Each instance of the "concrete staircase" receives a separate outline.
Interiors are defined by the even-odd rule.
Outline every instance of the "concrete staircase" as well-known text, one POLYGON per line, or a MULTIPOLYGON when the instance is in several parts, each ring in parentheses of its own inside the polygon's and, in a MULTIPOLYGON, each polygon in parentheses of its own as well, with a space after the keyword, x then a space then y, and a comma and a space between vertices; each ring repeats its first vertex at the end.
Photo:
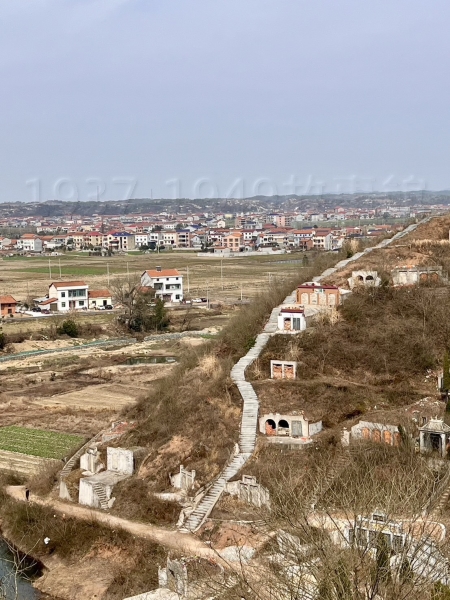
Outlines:
MULTIPOLYGON (((255 449, 257 432, 259 403, 257 395, 253 387, 245 378, 246 368, 256 360, 272 335, 277 332, 277 320, 280 308, 276 307, 272 312, 263 332, 257 336, 254 346, 235 364, 231 371, 231 378, 236 385, 243 400, 243 408, 238 446, 240 450, 233 457, 194 509, 188 516, 180 528, 181 532, 194 532, 198 530, 208 517, 224 491, 227 482, 239 472, 252 455, 255 449)), ((291 295, 283 303, 295 302, 295 298, 291 295)))
POLYGON ((100 484, 96 482, 93 486, 93 489, 97 497, 98 497, 101 509, 106 510, 109 508, 108 501, 108 499, 106 495, 104 487, 100 484))
MULTIPOLYGON (((235 364, 231 371, 231 378, 238 388, 243 400, 243 408, 239 440, 239 451, 231 460, 205 494, 194 509, 180 526, 180 531, 189 532, 194 532, 198 530, 212 511, 225 488, 227 481, 237 474, 251 456, 255 450, 258 421, 259 402, 253 387, 245 378, 245 369, 256 360, 272 335, 277 333, 278 317, 281 305, 274 308, 261 334, 257 336, 254 346, 235 364)), ((385 240, 375 247, 368 248, 348 259, 340 261, 335 267, 326 270, 319 276, 312 279, 317 282, 349 264, 377 247, 383 247, 413 231, 418 226, 414 224, 389 239, 385 240)), ((348 459, 348 454, 344 453, 338 460, 333 470, 326 476, 325 489, 329 488, 337 474, 344 468, 348 459)), ((296 302, 296 292, 295 290, 283 301, 282 305, 288 305, 296 302)), ((429 217, 420 222, 424 223, 430 220, 429 217)), ((322 486, 322 494, 324 490, 322 486)))

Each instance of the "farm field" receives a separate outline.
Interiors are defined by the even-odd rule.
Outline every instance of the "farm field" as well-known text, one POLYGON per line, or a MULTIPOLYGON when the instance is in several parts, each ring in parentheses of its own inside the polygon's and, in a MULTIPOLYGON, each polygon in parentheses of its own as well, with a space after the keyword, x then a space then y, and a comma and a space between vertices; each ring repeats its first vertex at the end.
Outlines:
POLYGON ((7 426, 5 427, 0 427, 0 450, 19 453, 44 458, 61 459, 68 454, 71 454, 73 450, 84 442, 84 438, 81 436, 15 426, 7 426))
POLYGON ((305 266, 303 261, 312 262, 313 254, 296 253, 270 256, 249 256, 227 259, 198 257, 196 252, 167 251, 159 254, 135 254, 106 257, 90 256, 80 253, 68 253, 60 257, 22 257, 6 258, 1 261, 0 294, 13 294, 17 300, 24 301, 30 298, 46 295, 50 281, 77 279, 83 279, 94 289, 110 287, 117 278, 137 277, 145 270, 160 265, 164 268, 177 268, 184 277, 184 291, 186 297, 204 297, 208 295, 212 301, 235 301, 241 298, 248 299, 263 291, 271 281, 298 273, 305 266))

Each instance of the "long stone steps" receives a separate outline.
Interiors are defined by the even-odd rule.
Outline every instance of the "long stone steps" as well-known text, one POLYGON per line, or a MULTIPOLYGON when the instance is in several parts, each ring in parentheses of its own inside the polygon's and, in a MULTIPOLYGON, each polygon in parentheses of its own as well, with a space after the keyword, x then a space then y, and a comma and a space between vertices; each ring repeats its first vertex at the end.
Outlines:
MULTIPOLYGON (((261 334, 257 336, 254 346, 235 364, 231 371, 231 378, 236 385, 243 399, 243 408, 239 439, 239 452, 223 470, 206 494, 182 524, 180 530, 194 532, 198 530, 210 514, 225 488, 227 481, 237 474, 253 453, 255 449, 258 420, 259 401, 252 385, 245 378, 246 368, 256 360, 272 335, 276 334, 278 329, 278 316, 282 305, 296 303, 296 291, 286 297, 282 304, 274 308, 261 334)), ((414 230, 418 226, 414 224, 387 240, 383 240, 378 246, 368 248, 346 260, 342 260, 333 267, 326 270, 319 276, 312 279, 317 282, 349 264, 377 247, 384 247, 414 230)), ((327 476, 326 487, 330 486, 337 473, 345 467, 345 460, 343 456, 342 463, 338 462, 332 472, 327 476)), ((431 217, 427 217, 422 223, 429 221, 431 217)))

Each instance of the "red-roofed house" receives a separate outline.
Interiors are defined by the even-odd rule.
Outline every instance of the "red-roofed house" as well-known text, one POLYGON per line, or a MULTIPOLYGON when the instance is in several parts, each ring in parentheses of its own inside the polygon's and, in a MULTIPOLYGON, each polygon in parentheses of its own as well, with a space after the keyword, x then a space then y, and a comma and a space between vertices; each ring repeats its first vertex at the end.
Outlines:
POLYGON ((10 295, 6 295, 4 296, 0 296, 0 314, 3 318, 3 316, 12 315, 16 313, 17 301, 10 295))
POLYGON ((53 282, 49 287, 48 297, 52 299, 56 298, 58 312, 66 312, 70 310, 83 309, 88 309, 88 290, 89 286, 83 281, 67 281, 65 282, 53 282))
POLYGON ((180 302, 183 298, 183 278, 177 269, 163 269, 159 265, 155 269, 144 271, 141 276, 141 285, 152 287, 155 291, 155 296, 162 299, 167 302, 180 302))
POLYGON ((97 309, 101 307, 108 306, 112 306, 112 296, 109 290, 105 289, 99 290, 93 290, 88 292, 88 305, 89 309, 97 309))

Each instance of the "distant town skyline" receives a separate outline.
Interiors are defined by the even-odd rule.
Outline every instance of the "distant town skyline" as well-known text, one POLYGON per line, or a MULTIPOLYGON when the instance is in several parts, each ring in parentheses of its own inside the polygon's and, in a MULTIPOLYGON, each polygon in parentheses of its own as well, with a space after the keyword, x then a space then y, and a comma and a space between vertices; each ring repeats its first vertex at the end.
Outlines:
POLYGON ((450 116, 448 109, 448 36, 450 7, 442 0, 430 4, 419 0, 361 3, 354 0, 307 2, 253 0, 212 3, 202 0, 163 2, 152 0, 71 0, 70 4, 49 0, 1 2, 2 18, 0 41, 0 67, 5 89, 0 98, 0 201, 69 200, 144 198, 247 197, 255 195, 428 190, 450 189, 448 167, 450 116))

